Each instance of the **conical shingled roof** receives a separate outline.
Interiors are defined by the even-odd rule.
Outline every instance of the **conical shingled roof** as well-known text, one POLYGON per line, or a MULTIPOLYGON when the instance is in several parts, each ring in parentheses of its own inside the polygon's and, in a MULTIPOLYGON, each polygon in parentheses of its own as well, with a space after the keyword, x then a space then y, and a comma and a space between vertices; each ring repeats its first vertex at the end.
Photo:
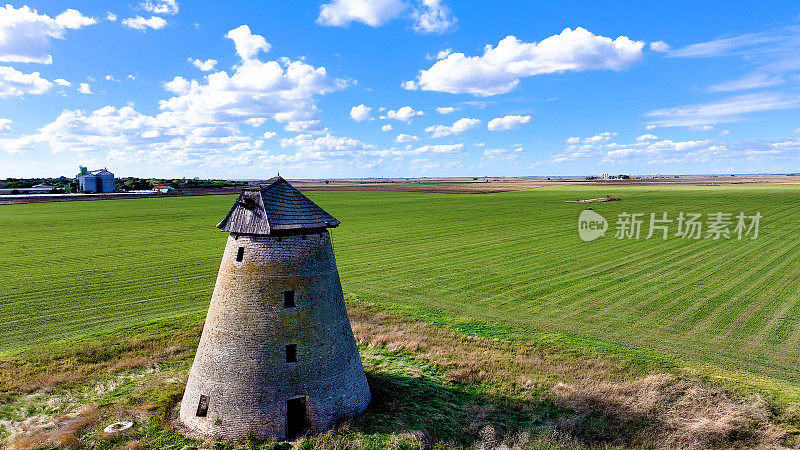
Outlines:
POLYGON ((237 200, 224 220, 216 226, 223 231, 242 234, 261 235, 269 235, 277 231, 329 228, 338 226, 340 222, 309 199, 281 177, 277 176, 267 181, 267 183, 258 187, 244 190, 237 200))

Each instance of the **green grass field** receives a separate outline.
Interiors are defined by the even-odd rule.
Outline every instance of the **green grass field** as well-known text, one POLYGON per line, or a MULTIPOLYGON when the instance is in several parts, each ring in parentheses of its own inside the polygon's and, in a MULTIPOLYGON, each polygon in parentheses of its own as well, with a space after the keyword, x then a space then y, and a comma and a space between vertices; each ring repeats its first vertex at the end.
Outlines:
MULTIPOLYGON (((310 192, 310 198, 344 222, 332 235, 345 292, 388 309, 490 337, 548 341, 665 360, 769 387, 794 399, 800 396, 800 186, 656 186, 652 187, 554 187, 485 195, 424 194, 385 192, 310 192), (667 213, 674 219, 679 212, 762 214, 760 236, 755 240, 613 239, 613 230, 618 212, 667 213), (607 217, 611 228, 605 238, 583 243, 577 232, 577 215, 588 206, 607 217), (563 201, 607 195, 622 197, 622 201, 584 205, 563 201)), ((207 308, 226 236, 213 227, 228 211, 232 196, 207 196, 0 206, 0 259, 4 268, 0 280, 0 354, 52 340, 207 308)))

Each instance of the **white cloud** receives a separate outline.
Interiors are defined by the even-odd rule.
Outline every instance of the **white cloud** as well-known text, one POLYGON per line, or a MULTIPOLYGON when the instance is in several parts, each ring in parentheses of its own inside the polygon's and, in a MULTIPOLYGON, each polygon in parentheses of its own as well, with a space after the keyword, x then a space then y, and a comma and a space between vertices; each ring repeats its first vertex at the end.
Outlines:
POLYGON ((452 126, 438 125, 432 126, 425 128, 425 132, 431 133, 431 137, 435 138, 452 135, 457 135, 463 132, 473 130, 479 126, 481 122, 479 119, 463 118, 454 122, 452 126))
POLYGON ((587 144, 596 144, 609 141, 618 134, 615 132, 610 132, 606 131, 608 132, 603 132, 588 138, 584 138, 583 142, 587 144))
POLYGON ((412 150, 407 153, 414 154, 455 154, 459 153, 464 147, 463 142, 458 144, 454 144, 432 145, 422 146, 412 150))
POLYGON ((17 9, 8 4, 0 8, 0 61, 7 62, 39 63, 48 64, 52 63, 52 57, 49 53, 50 39, 64 39, 65 32, 70 29, 77 29, 96 23, 96 19, 84 16, 77 10, 69 9, 59 15, 54 19, 45 14, 39 14, 37 10, 32 10, 27 6, 23 6, 17 9))
POLYGON ((663 41, 654 41, 656 42, 651 42, 649 45, 651 50, 657 52, 663 53, 668 52, 670 51, 670 47, 668 44, 663 41))
POLYGON ((660 166, 668 170, 682 164, 691 167, 701 164, 707 167, 721 167, 721 164, 733 164, 743 161, 750 161, 754 164, 778 163, 782 167, 791 167, 792 161, 800 161, 800 139, 781 139, 732 142, 705 140, 695 140, 675 141, 667 139, 660 139, 653 135, 642 135, 633 143, 619 143, 614 140, 616 133, 607 132, 588 138, 575 138, 569 141, 567 147, 563 152, 554 155, 548 160, 536 164, 553 164, 577 161, 594 161, 603 166, 621 164, 642 164, 660 166))
POLYGON ((162 83, 163 87, 168 91, 180 95, 184 95, 189 93, 192 87, 192 83, 180 76, 176 76, 171 81, 162 83))
POLYGON ((784 40, 783 33, 771 31, 763 33, 750 33, 728 38, 723 38, 689 45, 671 52, 669 57, 688 57, 692 58, 720 56, 744 49, 751 49, 766 44, 772 44, 784 40))
POLYGON ((641 59, 644 42, 631 40, 623 35, 614 39, 596 35, 580 27, 574 30, 566 28, 560 34, 551 36, 539 42, 525 43, 512 36, 507 36, 494 47, 487 45, 482 56, 467 57, 462 53, 453 53, 436 63, 428 69, 420 71, 416 80, 403 83, 403 88, 456 93, 469 93, 482 96, 488 96, 509 92, 518 84, 520 78, 543 74, 600 69, 623 70, 641 59))
POLYGON ((515 129, 527 123, 531 120, 531 116, 511 115, 495 118, 489 121, 488 125, 488 129, 492 131, 509 130, 515 129))
POLYGON ((519 159, 523 150, 521 147, 516 147, 511 149, 502 148, 486 149, 484 151, 484 155, 487 159, 498 160, 510 160, 519 159))
POLYGON ((41 77, 39 72, 35 72, 26 74, 11 67, 0 66, 0 98, 4 97, 21 96, 28 94, 40 95, 48 91, 53 85, 53 83, 41 77))
POLYGON ((455 27, 456 22, 456 18, 452 16, 448 7, 443 4, 441 0, 422 0, 420 6, 413 12, 414 26, 415 31, 426 34, 433 33, 442 33, 455 27))
MULTIPOLYGON (((298 128, 308 128, 318 121, 317 97, 344 87, 346 82, 328 78, 325 68, 287 59, 263 62, 255 58, 241 60, 231 73, 220 71, 210 74, 201 81, 177 77, 163 86, 175 94, 159 102, 160 113, 153 115, 142 114, 130 106, 120 108, 108 106, 89 112, 78 110, 64 110, 54 121, 40 128, 38 132, 18 138, 0 141, 0 148, 8 152, 17 152, 47 147, 54 152, 68 151, 88 153, 103 151, 103 160, 111 164, 159 170, 169 167, 222 168, 257 162, 262 165, 289 160, 261 148, 265 138, 244 135, 240 127, 272 120, 298 128)), ((246 56, 254 53, 240 50, 246 56)))
POLYGON ((430 60, 440 60, 446 58, 449 54, 453 53, 451 48, 447 48, 439 51, 435 55, 431 56, 432 55, 426 55, 426 58, 430 60))
POLYGON ((153 1, 147 0, 139 5, 146 11, 152 14, 166 14, 173 15, 179 13, 179 6, 176 0, 159 0, 153 1))
POLYGON ((208 59, 204 61, 197 59, 190 58, 187 60, 197 68, 202 71, 210 71, 214 69, 218 61, 214 59, 208 59))
POLYGON ((0 118, 0 133, 7 133, 11 131, 11 127, 13 122, 11 119, 5 118, 0 118))
POLYGON ((379 118, 384 119, 393 119, 402 121, 409 122, 415 117, 424 115, 423 111, 417 111, 409 106, 404 106, 395 111, 396 110, 389 110, 386 115, 379 118))
POLYGON ((455 111, 455 108, 453 107, 437 107, 436 110, 439 114, 449 114, 455 111))
POLYGON ((125 19, 120 23, 129 28, 141 31, 145 31, 149 28, 157 30, 164 28, 167 24, 166 20, 157 16, 153 16, 148 19, 141 16, 137 16, 132 18, 125 19))
POLYGON ((87 83, 81 83, 80 82, 78 91, 83 94, 91 94, 93 93, 90 88, 90 85, 87 83))
POLYGON ((722 82, 711 86, 706 90, 709 92, 728 92, 733 91, 746 90, 779 85, 784 83, 785 81, 781 76, 772 76, 762 73, 750 73, 739 79, 722 82))
POLYGON ((657 136, 650 134, 645 134, 636 138, 637 143, 638 142, 644 142, 648 141, 657 140, 658 138, 657 136))
POLYGON ((366 120, 371 120, 370 114, 372 109, 361 103, 360 105, 352 107, 350 114, 351 118, 356 121, 359 122, 366 120))
POLYGON ((242 25, 237 28, 230 30, 225 36, 234 41, 237 54, 245 61, 255 58, 260 51, 268 52, 271 48, 271 46, 262 35, 252 34, 248 25, 242 25))
POLYGON ((111 75, 109 74, 104 77, 106 81, 118 82, 119 80, 115 78, 111 75))
POLYGON ((747 118, 746 114, 757 112, 795 108, 800 107, 800 96, 765 92, 764 93, 750 94, 731 97, 719 101, 702 104, 688 105, 651 111, 647 115, 654 119, 647 125, 656 127, 695 126, 709 125, 742 121, 747 118))
POLYGON ((277 133, 272 131, 268 131, 263 134, 263 138, 266 139, 271 139, 276 137, 277 135, 277 133))
POLYGON ((322 129, 322 124, 320 120, 314 119, 312 120, 307 120, 291 121, 283 128, 287 131, 297 132, 310 131, 314 131, 322 129))
POLYGON ((79 29, 82 27, 97 23, 96 18, 83 16, 80 12, 74 9, 67 9, 55 18, 56 23, 62 27, 68 29, 79 29))
POLYGON ((395 141, 399 143, 403 143, 417 141, 420 139, 416 136, 405 134, 399 134, 395 139, 395 141))
POLYGON ((386 124, 381 127, 381 129, 382 131, 387 132, 393 130, 393 128, 391 124, 386 124))
POLYGON ((328 26, 345 26, 353 22, 359 22, 374 27, 380 26, 392 19, 396 18, 402 13, 406 6, 402 0, 333 0, 332 2, 321 5, 317 24, 328 26))
POLYGON ((106 15, 107 20, 111 21, 113 22, 117 20, 117 15, 111 12, 107 12, 107 17, 106 15))
POLYGON ((64 79, 59 78, 59 79, 52 80, 54 84, 62 86, 71 86, 72 83, 64 79))
POLYGON ((137 78, 132 74, 128 74, 126 78, 129 80, 133 81, 137 78))

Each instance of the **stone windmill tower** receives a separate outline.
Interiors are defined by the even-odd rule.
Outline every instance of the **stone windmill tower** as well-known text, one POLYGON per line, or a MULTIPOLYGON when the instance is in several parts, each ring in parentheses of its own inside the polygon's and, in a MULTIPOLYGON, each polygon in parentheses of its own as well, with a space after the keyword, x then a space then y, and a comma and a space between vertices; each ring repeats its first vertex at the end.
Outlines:
POLYGON ((340 223, 279 176, 260 187, 244 190, 218 228, 230 233, 197 352, 188 379, 180 410, 180 422, 200 437, 232 441, 277 439, 291 440, 307 432, 320 432, 364 411, 370 400, 369 390, 346 310, 328 229, 340 223))

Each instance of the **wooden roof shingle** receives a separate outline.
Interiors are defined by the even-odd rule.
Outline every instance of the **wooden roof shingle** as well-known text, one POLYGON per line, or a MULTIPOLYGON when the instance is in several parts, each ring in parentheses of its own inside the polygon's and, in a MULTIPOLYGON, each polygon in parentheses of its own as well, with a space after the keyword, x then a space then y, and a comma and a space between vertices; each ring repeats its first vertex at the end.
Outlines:
POLYGON ((269 180, 265 184, 258 187, 244 190, 235 203, 224 220, 216 226, 223 231, 242 234, 269 235, 276 231, 283 231, 309 229, 332 228, 337 226, 341 223, 309 199, 281 177, 277 176, 269 180))

